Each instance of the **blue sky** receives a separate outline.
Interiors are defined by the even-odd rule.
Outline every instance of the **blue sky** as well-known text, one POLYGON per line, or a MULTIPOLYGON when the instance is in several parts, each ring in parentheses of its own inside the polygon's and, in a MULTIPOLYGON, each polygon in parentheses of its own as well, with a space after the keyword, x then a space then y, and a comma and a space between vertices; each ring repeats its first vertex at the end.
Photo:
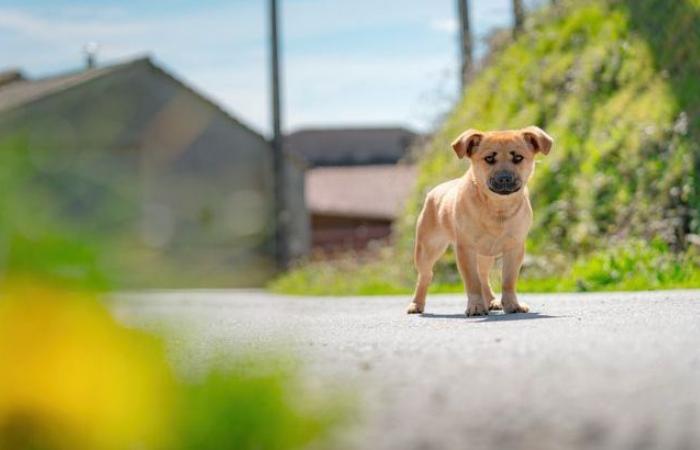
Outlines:
MULTIPOLYGON (((458 58, 455 0, 281 0, 283 17, 284 59, 285 130, 293 130, 309 126, 366 125, 404 125, 428 131, 455 99, 458 58)), ((269 130, 267 58, 266 0, 100 0, 0 0, 0 68, 19 67, 32 77, 48 75, 80 67, 82 63, 82 46, 91 40, 100 44, 98 62, 109 63, 149 53, 161 65, 211 98, 245 122, 264 133, 269 130)), ((471 0, 472 24, 479 38, 497 26, 511 23, 510 0, 471 0)))

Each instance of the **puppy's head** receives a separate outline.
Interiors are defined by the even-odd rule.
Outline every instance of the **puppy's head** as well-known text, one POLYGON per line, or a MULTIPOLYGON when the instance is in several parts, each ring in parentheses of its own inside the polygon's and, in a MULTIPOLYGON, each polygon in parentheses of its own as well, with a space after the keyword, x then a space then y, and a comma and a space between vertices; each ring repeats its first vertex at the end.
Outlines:
POLYGON ((553 140, 550 136, 538 127, 533 126, 518 130, 484 132, 471 129, 464 132, 453 142, 452 147, 459 158, 470 157, 474 175, 477 182, 495 194, 505 196, 519 191, 525 186, 533 171, 535 155, 539 153, 548 154, 552 148, 553 140))

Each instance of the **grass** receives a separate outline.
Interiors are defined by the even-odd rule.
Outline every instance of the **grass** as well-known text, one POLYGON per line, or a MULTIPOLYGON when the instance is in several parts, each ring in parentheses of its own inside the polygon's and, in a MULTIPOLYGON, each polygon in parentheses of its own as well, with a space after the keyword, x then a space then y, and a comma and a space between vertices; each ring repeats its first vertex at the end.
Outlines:
MULTIPOLYGON (((518 284, 518 292, 564 292, 615 291, 694 288, 700 287, 700 251, 694 247, 683 253, 676 253, 669 250, 666 244, 660 241, 649 243, 638 240, 631 240, 610 249, 597 251, 582 256, 566 268, 549 267, 543 270, 540 265, 557 264, 557 257, 539 257, 525 265, 518 284), (551 274, 560 270, 561 275, 551 274)), ((405 270, 385 254, 379 254, 373 262, 359 261, 351 256, 332 263, 318 262, 303 265, 271 283, 270 289, 276 292, 295 295, 339 296, 360 295, 408 295, 412 293, 415 274, 411 269, 405 270)), ((464 289, 455 267, 450 268, 443 262, 443 267, 430 288, 430 293, 462 293, 464 289)), ((494 272, 491 283, 495 291, 499 290, 499 276, 494 272)))
MULTIPOLYGON (((524 268, 520 289, 530 291, 621 289, 653 289, 700 286, 698 262, 689 237, 700 235, 700 77, 700 60, 690 55, 700 54, 700 3, 696 0, 595 0, 586 2, 563 1, 556 7, 543 9, 529 17, 525 32, 515 41, 493 51, 488 64, 473 79, 460 102, 425 149, 420 152, 418 185, 404 212, 395 225, 395 244, 377 257, 377 262, 354 261, 351 256, 339 262, 320 262, 300 267, 272 283, 271 288, 279 292, 324 294, 409 293, 413 282, 412 251, 415 220, 427 191, 444 180, 461 176, 468 166, 456 160, 448 144, 465 128, 500 129, 539 125, 556 139, 551 155, 539 160, 530 188, 535 220, 526 246, 532 263, 524 268)), ((462 290, 450 253, 436 267, 435 291, 462 290)))

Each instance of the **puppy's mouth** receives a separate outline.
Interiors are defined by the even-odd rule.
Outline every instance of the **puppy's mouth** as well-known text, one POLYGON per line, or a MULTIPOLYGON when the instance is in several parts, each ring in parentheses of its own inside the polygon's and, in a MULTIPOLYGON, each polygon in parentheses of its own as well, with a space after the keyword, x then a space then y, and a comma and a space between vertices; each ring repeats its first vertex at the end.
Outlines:
POLYGON ((518 183, 519 184, 505 186, 501 185, 495 185, 491 183, 488 183, 489 190, 499 195, 505 196, 510 195, 517 192, 521 190, 522 186, 518 183))
POLYGON ((487 183, 490 190, 499 195, 507 196, 519 191, 522 187, 522 183, 519 176, 515 173, 509 170, 499 170, 490 176, 487 183))

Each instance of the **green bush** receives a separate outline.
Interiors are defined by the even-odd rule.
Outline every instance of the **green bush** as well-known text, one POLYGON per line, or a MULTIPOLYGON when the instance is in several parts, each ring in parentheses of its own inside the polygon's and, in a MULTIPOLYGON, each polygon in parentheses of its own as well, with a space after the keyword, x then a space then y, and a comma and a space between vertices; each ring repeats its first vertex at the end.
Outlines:
POLYGON ((669 10, 679 13, 664 13, 667 20, 656 34, 683 37, 682 45, 692 54, 700 54, 700 20, 696 8, 690 19, 680 13, 691 7, 683 0, 671 4, 660 0, 641 0, 629 5, 621 1, 574 2, 562 9, 546 10, 532 18, 528 32, 498 54, 469 86, 462 100, 433 141, 420 161, 419 186, 399 229, 400 247, 411 248, 416 216, 426 192, 441 181, 462 175, 467 166, 456 162, 448 143, 465 128, 495 129, 516 128, 536 124, 546 129, 556 140, 552 154, 540 161, 530 187, 536 221, 529 238, 529 249, 534 252, 556 250, 576 255, 607 246, 612 237, 660 238, 673 246, 683 246, 685 234, 698 231, 698 188, 695 169, 700 149, 700 127, 690 112, 685 96, 697 97, 700 87, 700 78, 686 78, 687 67, 699 63, 684 60, 666 61, 664 67, 657 67, 657 56, 646 35, 637 31, 631 10, 644 7, 650 15, 669 10), (688 92, 683 95, 675 91, 675 83, 684 83, 688 92), (685 69, 681 71, 669 71, 672 63, 685 69))
MULTIPOLYGON (((663 241, 657 240, 651 243, 632 239, 603 250, 599 250, 582 255, 568 264, 557 260, 558 254, 539 255, 536 262, 525 265, 518 284, 518 292, 606 291, 696 288, 700 286, 700 251, 693 246, 684 252, 672 252, 663 241)), ((270 288, 276 292, 298 295, 372 295, 411 294, 415 279, 412 269, 393 265, 389 258, 380 256, 372 263, 363 263, 351 258, 332 262, 317 262, 305 265, 271 283, 270 288)), ((463 286, 455 266, 443 261, 441 276, 436 279, 431 287, 432 293, 463 293, 463 286)), ((500 276, 496 269, 490 279, 495 292, 500 290, 500 276)))
POLYGON ((323 260, 312 262, 305 262, 300 264, 285 275, 272 281, 268 287, 275 292, 297 295, 332 295, 336 296, 351 295, 398 294, 406 293, 413 280, 413 270, 407 270, 402 264, 391 264, 391 258, 393 253, 390 248, 370 257, 353 254, 347 254, 340 258, 332 261, 323 260))
MULTIPOLYGON (((538 162, 530 187, 535 222, 528 238, 528 254, 536 259, 551 258, 546 273, 525 268, 520 286, 526 290, 576 289, 577 286, 560 280, 567 275, 582 276, 584 289, 659 288, 677 286, 672 261, 684 260, 688 236, 700 232, 700 0, 594 0, 561 2, 555 7, 547 7, 529 17, 525 32, 515 41, 489 55, 488 63, 473 79, 460 102, 419 157, 418 188, 396 225, 396 244, 382 262, 375 262, 372 267, 399 266, 397 277, 379 270, 366 270, 361 264, 349 271, 326 268, 315 275, 308 273, 320 267, 321 263, 297 270, 273 284, 273 288, 284 291, 325 293, 347 284, 346 294, 363 292, 367 286, 377 286, 376 292, 410 291, 413 270, 411 265, 415 223, 425 195, 436 184, 462 175, 468 166, 456 159, 448 144, 466 128, 489 129, 521 128, 535 123, 545 129, 556 139, 552 153, 538 162), (649 255, 638 250, 639 261, 608 253, 630 249, 639 241, 663 243, 669 266, 659 265, 659 277, 640 269, 649 255), (609 280, 601 273, 609 268, 619 273, 609 280), (603 264, 599 258, 607 254, 616 264, 603 264)), ((436 291, 460 285, 451 252, 436 266, 436 291)), ((696 259, 688 260, 690 265, 684 272, 688 275, 681 284, 699 286, 685 271, 697 272, 696 259)))
POLYGON ((569 277, 569 283, 574 282, 577 290, 587 291, 604 290, 641 290, 673 287, 678 288, 700 286, 699 256, 695 248, 681 254, 670 252, 665 243, 656 240, 650 244, 642 241, 632 241, 607 251, 599 251, 580 259, 572 268, 569 277))

